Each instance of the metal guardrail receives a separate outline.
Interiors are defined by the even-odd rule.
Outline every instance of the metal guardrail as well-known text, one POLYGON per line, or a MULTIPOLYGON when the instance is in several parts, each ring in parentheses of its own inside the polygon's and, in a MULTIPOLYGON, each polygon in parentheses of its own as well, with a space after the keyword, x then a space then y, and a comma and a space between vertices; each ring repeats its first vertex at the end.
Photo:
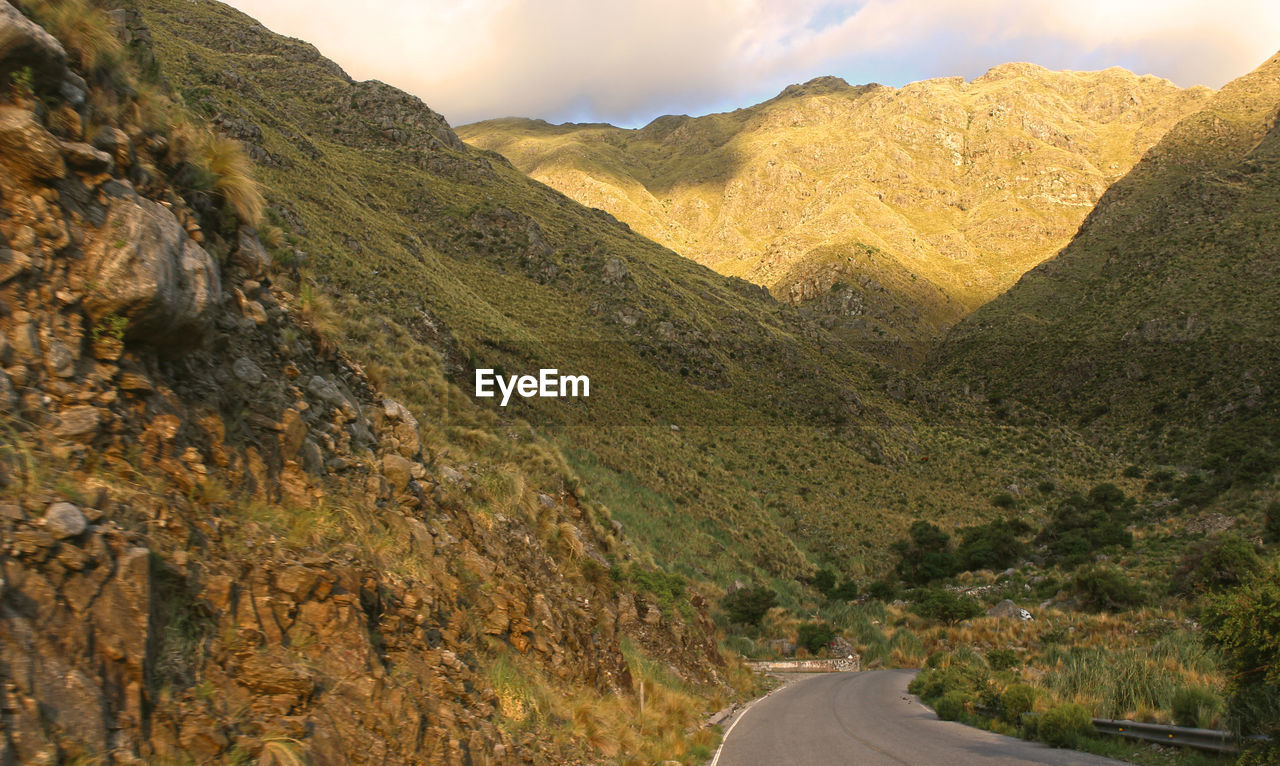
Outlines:
POLYGON ((1116 735, 1139 740, 1193 748, 1210 752, 1227 753, 1239 752, 1236 737, 1230 732, 1217 730, 1193 728, 1120 720, 1093 718, 1092 723, 1099 733, 1116 735))

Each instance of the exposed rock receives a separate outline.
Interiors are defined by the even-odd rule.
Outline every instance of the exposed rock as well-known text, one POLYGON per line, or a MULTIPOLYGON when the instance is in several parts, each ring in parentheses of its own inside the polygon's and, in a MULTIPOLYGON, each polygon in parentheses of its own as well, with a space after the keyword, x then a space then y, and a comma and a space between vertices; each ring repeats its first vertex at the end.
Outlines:
POLYGON ((0 106, 0 160, 13 176, 24 181, 61 179, 66 173, 58 141, 41 125, 37 122, 33 113, 21 108, 12 106, 0 106))
POLYGON ((98 429, 101 423, 101 415, 97 408, 88 405, 66 408, 60 415, 59 422, 54 431, 58 436, 69 439, 83 439, 93 435, 98 429))
POLYGON ((203 332, 220 297, 220 282, 217 270, 210 255, 189 238, 172 213, 155 202, 134 196, 112 198, 106 224, 86 248, 86 258, 93 290, 85 297, 84 307, 95 321, 112 313, 128 319, 127 336, 163 344, 188 345, 203 332))
POLYGON ((7 1, 0 0, 0 81, 7 81, 12 73, 27 67, 31 68, 39 84, 46 86, 60 83, 66 72, 67 57, 64 48, 56 39, 41 27, 23 15, 7 1))
POLYGON ((75 169, 90 173, 101 173, 108 172, 112 167, 113 159, 110 155, 86 143, 62 141, 60 145, 66 163, 75 169))
POLYGON ((413 479, 414 465, 411 461, 399 455, 390 454, 383 457, 382 463, 384 475, 396 491, 401 491, 406 487, 409 481, 413 479))
POLYGON ((1008 599, 1004 599, 987 611, 986 615, 992 617, 1004 618, 1011 617, 1017 617, 1020 610, 1016 603, 1008 599))
POLYGON ((621 282, 627 277, 628 273, 627 267, 623 261, 615 257, 608 260, 604 266, 603 277, 606 282, 612 284, 616 284, 621 282))
POLYGON ((18 276, 31 267, 32 262, 26 254, 6 248, 0 248, 0 285, 18 276))
POLYGON ((45 513, 44 520, 45 529, 57 539, 65 539, 78 536, 84 532, 87 527, 87 521, 84 515, 76 505, 66 502, 58 502, 49 506, 45 513))
POLYGON ((231 261, 232 265, 243 270, 248 277, 254 279, 260 279, 268 274, 271 262, 270 257, 254 230, 248 227, 241 227, 238 234, 237 247, 232 256, 231 261))
POLYGON ((251 386, 256 386, 262 383, 265 379, 265 375, 258 365, 248 358, 242 357, 233 362, 232 369, 235 376, 243 382, 251 386))

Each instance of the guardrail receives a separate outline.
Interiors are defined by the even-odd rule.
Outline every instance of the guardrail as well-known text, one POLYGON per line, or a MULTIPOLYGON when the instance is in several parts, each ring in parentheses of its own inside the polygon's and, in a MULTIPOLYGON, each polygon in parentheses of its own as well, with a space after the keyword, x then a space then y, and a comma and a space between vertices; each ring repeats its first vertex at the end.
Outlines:
POLYGON ((828 672, 855 672, 861 670, 860 659, 857 655, 847 658, 767 661, 747 661, 748 666, 759 672, 823 673, 828 672))
MULTIPOLYGON (((1217 730, 1193 728, 1120 720, 1093 718, 1092 722, 1098 733, 1111 734, 1133 739, 1193 748, 1210 752, 1227 753, 1240 752, 1235 736, 1230 732, 1217 730)), ((1266 737, 1252 737, 1252 741, 1265 741, 1266 737)))

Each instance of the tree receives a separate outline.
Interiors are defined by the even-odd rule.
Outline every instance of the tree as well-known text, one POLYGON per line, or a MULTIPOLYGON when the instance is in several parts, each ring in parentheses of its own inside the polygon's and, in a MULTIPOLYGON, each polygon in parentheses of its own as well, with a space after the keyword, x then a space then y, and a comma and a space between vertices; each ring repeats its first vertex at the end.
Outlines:
POLYGON ((815 655, 829 644, 835 636, 835 628, 824 622, 802 623, 798 628, 797 643, 807 649, 810 653, 815 655))
POLYGON ((975 617, 982 613, 982 607, 975 599, 952 592, 943 588, 933 588, 917 591, 912 611, 923 617, 951 624, 975 617))
POLYGON ((1141 603, 1144 597, 1142 589, 1120 570, 1098 565, 1081 567, 1076 573, 1074 583, 1076 591, 1084 608, 1096 611, 1115 611, 1141 603))
POLYGON ((896 571, 901 579, 906 583, 920 585, 955 574, 957 567, 956 557, 950 546, 950 536, 935 525, 922 521, 916 521, 909 530, 909 540, 893 543, 893 549, 901 556, 896 571))
MULTIPOLYGON (((1228 713, 1235 727, 1244 735, 1259 734, 1280 737, 1280 562, 1274 562, 1241 586, 1209 600, 1203 612, 1203 622, 1208 638, 1221 650, 1228 672, 1228 713)), ((1273 743, 1272 747, 1280 751, 1280 745, 1273 743)))
POLYGON ((736 590, 726 595, 721 603, 731 622, 753 626, 758 625, 766 613, 777 604, 776 593, 766 586, 759 585, 736 590))

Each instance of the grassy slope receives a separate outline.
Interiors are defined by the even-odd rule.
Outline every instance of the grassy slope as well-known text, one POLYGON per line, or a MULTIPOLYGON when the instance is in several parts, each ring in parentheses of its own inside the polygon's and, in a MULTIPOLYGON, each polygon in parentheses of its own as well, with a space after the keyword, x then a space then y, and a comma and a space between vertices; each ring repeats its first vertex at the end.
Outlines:
POLYGON ((979 382, 995 396, 1009 396, 1035 403, 1142 457, 1165 463, 1199 462, 1204 452, 1237 460, 1250 448, 1275 451, 1276 328, 1280 325, 1280 263, 1275 244, 1280 237, 1280 136, 1274 123, 1280 106, 1280 58, 1272 58, 1256 71, 1226 86, 1205 108, 1181 121, 1125 179, 1112 186, 1068 249, 1025 276, 1014 289, 976 312, 953 330, 937 359, 941 370, 979 382))
POLYGON ((819 78, 753 108, 696 118, 666 116, 637 131, 602 125, 549 125, 543 121, 503 119, 463 126, 458 134, 475 145, 501 152, 522 169, 581 202, 608 210, 646 235, 714 269, 767 286, 781 298, 796 302, 824 296, 835 282, 847 283, 859 299, 822 308, 852 335, 881 333, 909 341, 926 338, 1011 285, 1021 274, 1062 247, 1105 188, 1124 173, 1165 130, 1208 98, 1207 89, 1179 90, 1168 82, 1115 69, 1094 73, 1052 72, 1030 65, 1010 63, 968 83, 956 78, 930 80, 895 89, 878 86, 851 87, 836 78, 819 78))
POLYGON ((1026 486, 1049 476, 1065 486, 1086 486, 1111 467, 1066 430, 987 424, 963 406, 938 406, 924 422, 903 402, 920 392, 748 283, 720 276, 630 232, 627 227, 528 179, 496 155, 468 149, 419 101, 378 83, 353 83, 309 46, 272 35, 224 5, 141 1, 165 71, 193 107, 209 113, 253 143, 277 218, 308 259, 302 275, 319 286, 318 325, 328 328, 388 390, 429 416, 465 432, 469 424, 455 401, 460 392, 423 385, 421 370, 444 364, 455 383, 469 389, 472 365, 524 371, 547 365, 592 376, 590 400, 525 408, 513 413, 556 435, 593 493, 657 559, 690 574, 724 583, 745 575, 792 576, 810 571, 816 559, 850 571, 883 563, 883 545, 917 517, 957 520, 995 515, 987 499, 1010 484, 1026 486), (611 283, 605 270, 615 258, 627 274, 611 283))

